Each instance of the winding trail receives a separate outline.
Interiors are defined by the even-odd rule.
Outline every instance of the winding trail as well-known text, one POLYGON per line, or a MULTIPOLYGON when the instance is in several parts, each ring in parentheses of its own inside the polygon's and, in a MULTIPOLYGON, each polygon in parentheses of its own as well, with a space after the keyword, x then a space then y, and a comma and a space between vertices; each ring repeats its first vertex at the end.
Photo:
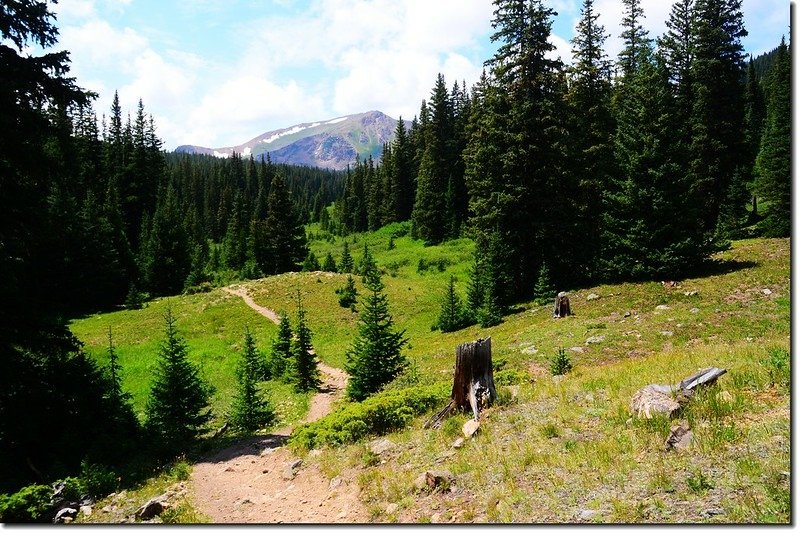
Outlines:
MULTIPOLYGON (((211 518, 214 523, 307 523, 366 522, 369 515, 359 499, 359 490, 354 473, 346 471, 332 480, 328 479, 316 464, 302 464, 293 471, 289 466, 296 459, 284 445, 293 427, 283 427, 268 435, 250 437, 194 465, 190 483, 195 505, 200 512, 211 518)), ((320 362, 318 366, 322 374, 323 382, 318 393, 311 398, 309 412, 300 424, 317 420, 330 412, 333 401, 341 395, 346 385, 348 375, 343 371, 320 362)), ((261 315, 277 324, 280 318, 274 311, 257 304, 242 286, 223 288, 230 294, 242 298, 246 304, 261 315)))

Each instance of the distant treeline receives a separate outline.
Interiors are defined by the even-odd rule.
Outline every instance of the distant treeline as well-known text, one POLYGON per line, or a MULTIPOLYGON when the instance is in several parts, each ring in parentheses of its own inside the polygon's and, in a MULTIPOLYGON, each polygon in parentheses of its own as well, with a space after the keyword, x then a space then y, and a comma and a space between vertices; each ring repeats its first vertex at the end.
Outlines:
POLYGON ((478 242, 472 285, 479 297, 473 304, 495 300, 501 308, 514 301, 538 296, 535 287, 569 287, 593 281, 663 277, 675 279, 696 271, 715 250, 723 249, 730 238, 756 234, 783 236, 789 235, 790 206, 789 56, 786 44, 748 64, 740 41, 745 35, 740 0, 678 0, 671 10, 665 34, 653 40, 642 26, 645 16, 639 0, 625 0, 622 23, 624 48, 614 62, 604 53, 606 34, 592 0, 584 0, 569 65, 553 58, 550 37, 554 11, 538 1, 496 0, 492 40, 501 44, 479 82, 468 91, 462 83, 449 90, 441 74, 408 132, 400 121, 393 141, 385 146, 381 164, 361 160, 347 175, 344 190, 331 214, 323 213, 322 228, 339 233, 373 230, 389 222, 412 220, 412 234, 432 245, 467 234, 478 242))

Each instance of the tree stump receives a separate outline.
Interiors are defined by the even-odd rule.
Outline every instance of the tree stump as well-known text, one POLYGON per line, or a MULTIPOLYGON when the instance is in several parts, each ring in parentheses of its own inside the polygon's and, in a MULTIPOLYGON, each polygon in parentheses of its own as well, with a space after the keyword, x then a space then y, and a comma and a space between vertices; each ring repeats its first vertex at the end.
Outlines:
POLYGON ((556 297, 554 306, 553 315, 554 318, 558 318, 565 317, 571 315, 570 304, 569 297, 567 292, 559 292, 556 297))
POLYGON ((443 419, 455 410, 464 411, 468 409, 472 410, 474 420, 478 420, 481 410, 491 405, 497 399, 497 394, 493 378, 491 350, 491 339, 487 338, 459 345, 456 350, 456 361, 454 371, 454 378, 450 401, 444 409, 435 415, 426 423, 424 427, 439 427, 443 419))

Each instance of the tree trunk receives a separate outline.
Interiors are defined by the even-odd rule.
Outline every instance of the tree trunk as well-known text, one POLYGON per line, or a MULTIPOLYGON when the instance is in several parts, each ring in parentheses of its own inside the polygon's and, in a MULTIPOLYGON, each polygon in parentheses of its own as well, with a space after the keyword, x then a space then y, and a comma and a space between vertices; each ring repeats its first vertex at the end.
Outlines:
POLYGON ((493 403, 497 396, 493 376, 491 349, 491 339, 487 338, 459 345, 456 350, 456 359, 453 388, 451 394, 455 407, 461 410, 466 410, 468 406, 473 411, 474 419, 478 419, 481 409, 493 403))
POLYGON ((553 318, 560 318, 565 317, 571 315, 570 304, 568 293, 564 292, 559 292, 555 300, 553 314, 553 318))
POLYGON ((477 422, 481 410, 490 405, 496 400, 497 395, 494 383, 491 352, 491 339, 487 338, 459 345, 456 349, 456 360, 454 372, 454 378, 450 401, 446 407, 431 417, 424 427, 439 427, 443 419, 456 410, 464 411, 468 409, 472 410, 474 418, 477 422))

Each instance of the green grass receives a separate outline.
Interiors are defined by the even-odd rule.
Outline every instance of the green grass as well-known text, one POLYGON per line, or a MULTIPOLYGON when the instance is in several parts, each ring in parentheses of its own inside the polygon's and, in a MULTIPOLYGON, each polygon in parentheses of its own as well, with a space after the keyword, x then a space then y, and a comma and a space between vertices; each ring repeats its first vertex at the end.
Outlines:
MULTIPOLYGON (((276 332, 276 326, 255 313, 239 298, 217 289, 209 293, 159 299, 153 301, 141 310, 127 310, 90 316, 73 321, 70 325, 72 331, 84 344, 87 352, 103 365, 107 364, 108 330, 110 326, 123 374, 123 388, 132 394, 134 408, 141 417, 149 391, 154 367, 164 333, 164 313, 169 305, 176 318, 178 331, 188 342, 190 360, 200 366, 203 377, 212 383, 216 389, 212 402, 213 410, 219 419, 227 412, 236 386, 235 369, 240 352, 244 329, 248 327, 255 337, 258 348, 262 351, 268 350, 269 342, 276 332)), ((286 392, 284 387, 274 392, 283 396, 286 392)))
MULTIPOLYGON (((450 382, 456 345, 491 335, 495 361, 504 360, 502 384, 499 392, 504 401, 490 411, 478 434, 457 451, 450 447, 465 419, 457 417, 445 422, 441 430, 423 430, 418 418, 409 429, 390 435, 399 444, 397 454, 385 463, 365 459, 363 443, 326 450, 316 460, 331 477, 347 467, 362 468, 362 498, 377 520, 396 519, 383 514, 386 504, 395 503, 414 522, 430 522, 433 513, 473 521, 571 522, 584 509, 598 510, 591 522, 788 522, 789 410, 790 261, 788 239, 754 239, 734 242, 731 249, 716 256, 720 267, 704 276, 681 280, 681 288, 667 289, 657 282, 612 284, 569 290, 574 316, 553 320, 549 307, 524 302, 498 326, 484 329, 476 326, 445 334, 430 329, 439 311, 439 301, 451 274, 456 276, 458 292, 464 295, 474 244, 466 239, 428 248, 404 235, 394 237, 395 249, 388 250, 390 236, 408 231, 407 225, 395 224, 374 233, 346 237, 357 264, 366 241, 381 270, 395 323, 410 338, 406 355, 413 361, 421 385, 450 382), (700 393, 680 415, 691 425, 695 440, 689 452, 665 452, 663 446, 673 419, 633 420, 627 408, 632 394, 649 383, 673 383, 708 365, 728 368, 718 385, 700 393), (413 478, 431 467, 455 473, 457 493, 417 494, 413 488, 413 478), (563 347, 575 368, 557 382, 550 377, 549 362, 563 347), (433 267, 419 271, 420 258, 433 267), (592 336, 603 336, 600 343, 586 343, 592 336), (594 292, 600 299, 586 300, 594 292)), ((232 390, 233 367, 243 327, 249 324, 263 350, 276 328, 233 297, 217 292, 170 299, 181 332, 187 337, 192 355, 221 392, 214 405, 223 410, 232 390)), ((316 351, 326 363, 340 368, 357 329, 357 314, 339 306, 334 290, 344 284, 345 274, 295 273, 245 283, 258 304, 295 315, 297 289, 301 292, 316 351)), ((112 326, 125 372, 125 384, 141 408, 148 389, 149 371, 162 335, 164 300, 144 309, 77 319, 71 326, 91 354, 104 361, 108 325, 112 326)), ((311 248, 320 259, 329 251, 339 260, 343 238, 311 240, 311 248)), ((290 401, 288 418, 299 417, 307 406, 307 397, 290 401)))

